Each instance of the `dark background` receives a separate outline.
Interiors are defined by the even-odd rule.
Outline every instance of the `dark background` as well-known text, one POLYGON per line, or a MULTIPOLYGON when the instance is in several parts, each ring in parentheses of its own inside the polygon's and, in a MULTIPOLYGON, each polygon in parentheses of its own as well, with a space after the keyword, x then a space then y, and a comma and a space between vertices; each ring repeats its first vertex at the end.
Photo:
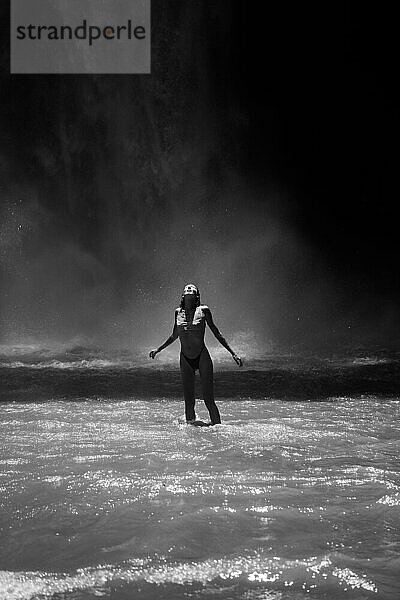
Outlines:
MULTIPOLYGON (((243 1, 152 0, 152 74, 144 76, 10 75, 8 26, 2 27, 0 102, 0 170, 1 332, 4 343, 69 340, 142 348, 161 343, 170 332, 173 312, 185 282, 197 283, 220 328, 240 351, 301 344, 312 347, 369 344, 393 345, 397 343, 399 286, 397 270, 397 167, 398 116, 396 18, 387 8, 346 5, 248 3, 243 1)), ((8 25, 8 7, 1 5, 1 23, 8 25)))

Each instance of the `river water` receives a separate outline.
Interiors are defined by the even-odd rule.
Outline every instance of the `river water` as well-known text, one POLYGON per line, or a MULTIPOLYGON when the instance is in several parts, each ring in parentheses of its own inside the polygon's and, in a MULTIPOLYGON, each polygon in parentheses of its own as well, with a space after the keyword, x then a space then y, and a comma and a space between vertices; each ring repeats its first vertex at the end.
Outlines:
MULTIPOLYGON (((0 556, 0 597, 8 600, 51 599, 183 599, 250 600, 372 598, 397 600, 400 596, 400 449, 399 398, 363 394, 357 398, 338 396, 313 401, 263 397, 257 392, 251 397, 218 400, 223 423, 214 427, 195 427, 181 423, 182 403, 177 397, 81 398, 79 402, 64 398, 13 400, 0 404, 1 473, 0 556)), ((198 416, 208 418, 203 405, 198 401, 198 416)))

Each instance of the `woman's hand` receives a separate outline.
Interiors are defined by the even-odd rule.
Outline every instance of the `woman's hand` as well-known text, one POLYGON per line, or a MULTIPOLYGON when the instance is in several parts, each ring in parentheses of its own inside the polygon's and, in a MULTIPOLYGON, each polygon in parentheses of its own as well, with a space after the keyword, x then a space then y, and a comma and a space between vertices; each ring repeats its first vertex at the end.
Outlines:
POLYGON ((154 349, 149 352, 149 357, 153 359, 155 358, 155 357, 158 352, 158 350, 156 349, 154 349))
POLYGON ((243 366, 243 362, 242 359, 235 354, 232 354, 232 356, 238 366, 241 367, 243 366))

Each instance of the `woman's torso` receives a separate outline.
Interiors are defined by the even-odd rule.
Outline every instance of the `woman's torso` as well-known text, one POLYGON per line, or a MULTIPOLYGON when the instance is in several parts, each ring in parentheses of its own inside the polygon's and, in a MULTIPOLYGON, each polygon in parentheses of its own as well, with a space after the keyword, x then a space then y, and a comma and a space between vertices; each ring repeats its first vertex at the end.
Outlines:
POLYGON ((184 354, 190 358, 195 358, 200 352, 204 344, 204 338, 206 322, 204 312, 201 305, 195 308, 192 320, 191 315, 187 315, 184 309, 179 308, 177 312, 177 324, 179 337, 181 344, 181 348, 184 354))

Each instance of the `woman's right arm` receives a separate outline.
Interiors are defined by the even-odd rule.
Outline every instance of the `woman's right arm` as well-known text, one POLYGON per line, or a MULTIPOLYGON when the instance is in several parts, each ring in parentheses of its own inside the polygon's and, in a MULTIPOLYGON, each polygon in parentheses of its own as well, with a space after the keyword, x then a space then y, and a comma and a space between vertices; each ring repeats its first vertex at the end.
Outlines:
POLYGON ((173 330, 171 334, 167 339, 159 348, 151 350, 149 354, 149 358, 150 356, 153 360, 155 358, 156 354, 160 352, 165 348, 174 342, 178 337, 177 316, 177 310, 179 309, 175 309, 173 330))

